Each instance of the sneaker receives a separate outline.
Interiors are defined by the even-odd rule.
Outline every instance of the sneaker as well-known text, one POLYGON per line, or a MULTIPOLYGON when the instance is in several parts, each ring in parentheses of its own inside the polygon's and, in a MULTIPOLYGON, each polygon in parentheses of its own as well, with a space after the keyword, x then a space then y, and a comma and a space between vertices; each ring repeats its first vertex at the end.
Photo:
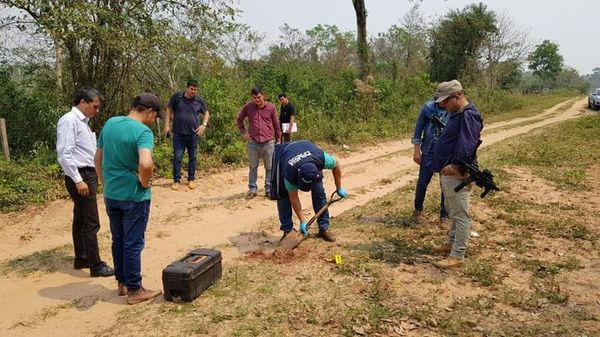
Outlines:
POLYGON ((453 257, 450 257, 443 259, 434 263, 434 267, 435 266, 441 269, 447 269, 457 267, 462 267, 464 264, 464 259, 453 257))
POLYGON ((171 187, 172 190, 176 191, 180 189, 180 183, 178 182, 174 182, 171 187))
POLYGON ((414 210, 412 215, 411 218, 413 223, 421 223, 423 219, 423 215, 421 211, 415 210, 414 210))
POLYGON ((270 197, 270 192, 271 191, 267 190, 265 192, 265 197, 268 198, 270 197))
POLYGON ((433 248, 433 252, 439 255, 447 256, 450 254, 451 250, 452 247, 447 243, 444 244, 440 246, 434 246, 433 248))
POLYGON ((440 218, 438 224, 438 228, 445 231, 449 231, 450 229, 450 219, 448 218, 440 218))
POLYGON ((126 296, 128 294, 128 290, 125 284, 119 282, 118 285, 118 295, 121 296, 126 296))
POLYGON ((91 277, 106 277, 113 276, 115 273, 114 269, 105 264, 100 268, 91 270, 90 273, 91 277))
POLYGON ((255 191, 249 191, 246 195, 246 199, 251 199, 257 196, 257 192, 255 191))
POLYGON ((284 232, 280 240, 280 241, 284 239, 291 231, 292 230, 287 230, 289 231, 284 231, 284 232))
POLYGON ((328 230, 319 230, 318 235, 318 237, 320 237, 329 242, 335 242, 336 240, 332 233, 328 230))
POLYGON ((191 190, 193 190, 196 186, 195 182, 193 181, 188 181, 188 188, 191 190))
POLYGON ((142 287, 141 287, 135 291, 129 292, 127 294, 127 303, 130 304, 136 304, 156 297, 162 294, 162 291, 158 290, 154 290, 146 289, 142 287))

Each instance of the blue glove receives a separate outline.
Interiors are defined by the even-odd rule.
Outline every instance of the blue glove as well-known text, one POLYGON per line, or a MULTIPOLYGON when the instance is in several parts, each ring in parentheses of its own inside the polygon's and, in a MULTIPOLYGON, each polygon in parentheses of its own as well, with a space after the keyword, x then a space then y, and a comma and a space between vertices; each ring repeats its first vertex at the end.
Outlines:
POLYGON ((340 188, 336 191, 337 193, 341 198, 345 198, 347 194, 345 190, 342 188, 340 188))
POLYGON ((309 235, 308 234, 307 222, 306 224, 306 222, 302 222, 300 225, 300 232, 305 236, 309 235))

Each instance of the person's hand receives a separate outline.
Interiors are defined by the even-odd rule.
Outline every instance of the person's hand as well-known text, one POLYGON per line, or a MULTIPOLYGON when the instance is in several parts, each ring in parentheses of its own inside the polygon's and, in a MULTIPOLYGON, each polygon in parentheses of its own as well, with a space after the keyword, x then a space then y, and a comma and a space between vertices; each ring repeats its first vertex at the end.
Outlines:
POLYGON ((251 136, 247 133, 246 132, 243 136, 244 139, 248 142, 250 142, 252 140, 251 136))
POLYGON ((202 125, 200 125, 195 131, 196 134, 200 136, 203 135, 204 132, 206 128, 206 126, 202 125))
POLYGON ((309 235, 308 234, 307 222, 303 222, 301 223, 299 228, 301 233, 305 236, 309 235))
POLYGON ((415 151, 413 155, 413 161, 418 164, 421 165, 422 161, 422 155, 420 151, 415 151))
POLYGON ((459 175, 458 169, 453 165, 445 165, 440 172, 441 175, 450 176, 459 175))
POLYGON ((171 131, 170 127, 166 126, 165 125, 164 132, 166 138, 170 138, 171 131))
POLYGON ((85 197, 87 197, 89 194, 89 189, 87 184, 83 181, 76 183, 76 187, 79 194, 85 197))
POLYGON ((340 187, 341 188, 338 188, 336 192, 341 198, 345 198, 347 195, 347 194, 344 188, 340 187))

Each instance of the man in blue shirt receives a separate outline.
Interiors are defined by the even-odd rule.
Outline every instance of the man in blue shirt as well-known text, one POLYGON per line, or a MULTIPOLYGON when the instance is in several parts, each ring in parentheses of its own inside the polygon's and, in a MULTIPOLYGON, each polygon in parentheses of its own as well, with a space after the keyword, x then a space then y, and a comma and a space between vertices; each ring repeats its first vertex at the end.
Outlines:
MULTIPOLYGON (((412 140, 414 147, 413 160, 420 165, 419 174, 416 186, 415 193, 413 217, 413 221, 419 222, 422 216, 424 200, 426 195, 427 188, 432 178, 433 174, 431 167, 433 156, 434 147, 444 127, 433 122, 436 117, 441 123, 446 124, 448 119, 448 113, 443 109, 432 99, 423 106, 416 122, 414 134, 412 140)), ((444 206, 444 194, 441 192, 440 213, 440 226, 447 230, 446 225, 448 218, 448 213, 444 206)))
POLYGON ((195 189, 195 176, 197 160, 197 149, 199 136, 203 134, 207 126, 210 116, 203 98, 197 95, 198 91, 198 82, 194 80, 189 80, 185 91, 175 93, 171 96, 165 116, 165 135, 169 137, 171 130, 171 119, 173 123, 173 148, 174 152, 173 165, 173 181, 172 190, 178 190, 180 185, 181 173, 181 165, 183 158, 184 152, 187 148, 189 158, 188 163, 188 188, 195 189), (200 123, 200 117, 202 117, 202 123, 200 123))
MULTIPOLYGON (((313 208, 316 213, 327 203, 327 199, 322 180, 323 176, 322 169, 332 169, 337 194, 344 199, 346 193, 341 184, 341 170, 335 159, 310 141, 303 140, 287 144, 280 156, 278 161, 279 167, 287 195, 277 201, 280 224, 280 228, 284 233, 282 239, 293 229, 292 214, 293 209, 301 224, 301 228, 306 226, 307 222, 303 214, 298 192, 299 190, 311 193, 313 208)), ((317 220, 319 231, 318 236, 329 242, 334 242, 335 238, 328 229, 329 223, 329 214, 326 210, 317 220)))
POLYGON ((436 102, 449 113, 449 119, 435 147, 432 168, 435 172, 440 172, 440 180, 445 197, 446 207, 449 211, 451 227, 446 244, 438 249, 441 252, 449 253, 448 257, 436 263, 436 267, 447 268, 462 266, 470 235, 470 228, 469 205, 470 190, 468 186, 457 191, 455 189, 466 177, 460 166, 463 162, 472 163, 476 162, 476 151, 480 143, 480 134, 483 127, 483 120, 475 105, 466 101, 461 83, 455 79, 451 81, 439 83, 436 94, 436 102))

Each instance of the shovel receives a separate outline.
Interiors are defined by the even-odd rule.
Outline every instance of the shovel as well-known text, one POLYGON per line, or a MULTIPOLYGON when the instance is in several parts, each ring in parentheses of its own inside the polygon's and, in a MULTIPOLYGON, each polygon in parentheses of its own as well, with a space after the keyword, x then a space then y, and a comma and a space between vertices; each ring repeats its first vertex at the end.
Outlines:
MULTIPOLYGON (((298 246, 306 237, 301 233, 295 229, 294 229, 284 237, 279 243, 277 250, 291 250, 298 246)), ((311 224, 322 214, 327 210, 330 205, 342 199, 339 194, 337 198, 333 197, 338 193, 335 190, 332 194, 328 202, 322 207, 317 212, 308 222, 306 226, 307 231, 311 224)))

